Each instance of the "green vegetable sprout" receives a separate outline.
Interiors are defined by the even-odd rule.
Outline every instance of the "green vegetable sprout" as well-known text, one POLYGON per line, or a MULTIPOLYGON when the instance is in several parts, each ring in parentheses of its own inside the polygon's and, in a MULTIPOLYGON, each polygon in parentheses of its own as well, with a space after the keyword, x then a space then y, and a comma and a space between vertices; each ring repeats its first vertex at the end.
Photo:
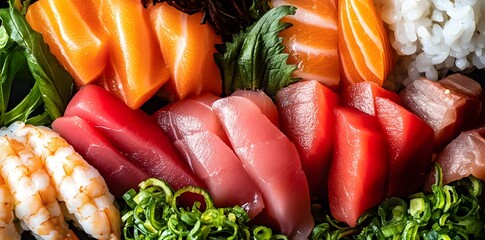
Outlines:
POLYGON ((376 209, 372 209, 361 216, 355 228, 344 226, 327 215, 325 221, 314 228, 310 239, 325 239, 329 240, 344 239, 357 239, 362 240, 379 239, 432 240, 485 239, 484 211, 480 206, 480 197, 483 185, 481 181, 472 176, 468 177, 447 185, 442 186, 442 168, 435 163, 436 182, 432 187, 432 192, 427 194, 422 192, 411 195, 407 200, 398 198, 390 198, 385 201, 376 209))
POLYGON ((227 208, 216 208, 209 193, 198 187, 191 186, 180 189, 174 192, 170 186, 164 181, 155 178, 151 178, 139 184, 140 189, 138 193, 133 189, 126 192, 123 197, 127 205, 122 212, 123 234, 125 239, 145 240, 154 239, 245 239, 269 240, 272 239, 288 239, 283 235, 274 234, 270 228, 263 226, 248 226, 249 217, 245 210, 239 206, 227 208), (202 210, 201 203, 196 201, 191 208, 185 208, 178 205, 178 197, 186 193, 190 193, 199 195, 203 197, 205 204, 204 210, 202 210))

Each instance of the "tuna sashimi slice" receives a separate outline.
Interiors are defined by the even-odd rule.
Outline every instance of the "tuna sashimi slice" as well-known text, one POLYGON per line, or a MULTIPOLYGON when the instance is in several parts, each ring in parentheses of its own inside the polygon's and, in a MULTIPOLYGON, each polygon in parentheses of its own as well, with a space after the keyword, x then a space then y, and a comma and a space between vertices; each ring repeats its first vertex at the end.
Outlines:
POLYGON ((403 105, 403 102, 400 96, 396 93, 385 89, 373 82, 358 82, 351 85, 345 88, 341 95, 343 105, 355 108, 365 113, 375 116, 376 112, 376 106, 375 101, 376 97, 386 98, 400 105, 403 105))
POLYGON ((335 124, 334 109, 337 105, 339 100, 338 95, 317 81, 312 81, 302 81, 291 85, 279 91, 276 96, 276 100, 280 115, 282 130, 297 147, 300 157, 303 169, 307 178, 311 194, 324 199, 327 193, 328 171, 332 157, 334 144, 335 124))
POLYGON ((459 135, 462 130, 469 129, 475 125, 480 114, 481 100, 471 89, 464 91, 461 88, 466 86, 476 88, 481 91, 479 84, 470 84, 464 85, 465 82, 473 82, 473 80, 461 75, 453 75, 453 84, 446 81, 441 80, 437 82, 424 79, 415 80, 400 93, 401 96, 407 108, 416 115, 424 120, 427 124, 433 128, 435 136, 434 143, 434 150, 438 151, 445 147, 450 141, 459 135), (455 78, 462 76, 460 80, 455 78))
POLYGON ((279 120, 278 111, 276 106, 272 99, 265 93, 262 91, 240 90, 238 90, 231 94, 233 96, 240 96, 246 98, 251 101, 257 106, 259 107, 261 111, 275 126, 279 127, 279 120))
POLYGON ((111 193, 117 197, 121 197, 127 191, 132 188, 136 188, 139 183, 149 178, 148 174, 140 169, 132 163, 102 135, 96 129, 91 126, 84 120, 76 116, 62 117, 56 119, 52 124, 53 130, 59 133, 67 142, 73 146, 76 151, 82 155, 84 159, 97 169, 106 181, 111 193))
POLYGON ((220 98, 212 100, 212 94, 203 94, 205 95, 198 96, 192 99, 184 99, 165 107, 153 114, 158 124, 169 136, 173 140, 179 140, 183 138, 183 136, 190 135, 200 132, 207 131, 212 132, 221 138, 225 142, 229 144, 227 137, 216 115, 212 110, 211 103, 220 98))
MULTIPOLYGON (((478 179, 485 180, 485 128, 480 128, 463 132, 443 149, 436 158, 436 162, 442 166, 443 174, 443 184, 447 184, 456 180, 472 175, 478 179)), ((428 186, 434 183, 434 171, 433 171, 429 180, 428 186)))
POLYGON ((243 163, 246 170, 255 181, 262 193, 268 217, 272 219, 279 227, 281 231, 292 239, 306 239, 312 230, 314 223, 311 213, 309 190, 305 176, 302 170, 297 150, 291 141, 261 113, 260 109, 252 102, 246 98, 235 96, 231 96, 216 101, 213 106, 228 136, 234 150, 243 163))
POLYGON ((405 197, 419 190, 423 183, 432 163, 432 150, 434 134, 432 128, 418 117, 407 110, 403 107, 388 99, 376 97, 376 115, 388 144, 389 162, 389 168, 387 194, 388 197, 405 197))
POLYGON ((154 116, 162 129, 167 132, 179 152, 191 167, 192 171, 207 185, 209 191, 212 195, 216 206, 223 207, 239 205, 244 207, 252 218, 262 211, 264 204, 260 191, 254 182, 247 173, 239 159, 228 145, 227 137, 215 113, 209 105, 215 99, 208 95, 204 95, 193 98, 181 100, 170 105, 155 113, 154 116))
POLYGON ((94 127, 125 155, 129 160, 152 176, 167 181, 173 188, 178 189, 188 185, 203 186, 202 182, 196 177, 184 163, 171 142, 164 132, 157 125, 153 119, 140 110, 134 110, 130 108, 117 98, 102 88, 93 85, 89 85, 82 88, 73 98, 69 104, 65 112, 65 116, 77 116, 87 121, 90 125, 94 127))
POLYGON ((376 206, 385 199, 385 187, 388 169, 388 157, 385 137, 384 137, 379 123, 376 117, 369 115, 350 107, 335 107, 336 127, 335 151, 329 172, 329 183, 328 188, 329 202, 330 210, 334 218, 351 226, 355 227, 360 216, 369 209, 376 206))
POLYGON ((252 219, 263 210, 264 204, 262 196, 254 181, 250 177, 244 168, 241 162, 229 146, 213 133, 207 131, 187 136, 182 141, 190 158, 191 164, 197 176, 204 181, 213 197, 216 206, 221 207, 228 207, 238 205, 243 207, 252 219))

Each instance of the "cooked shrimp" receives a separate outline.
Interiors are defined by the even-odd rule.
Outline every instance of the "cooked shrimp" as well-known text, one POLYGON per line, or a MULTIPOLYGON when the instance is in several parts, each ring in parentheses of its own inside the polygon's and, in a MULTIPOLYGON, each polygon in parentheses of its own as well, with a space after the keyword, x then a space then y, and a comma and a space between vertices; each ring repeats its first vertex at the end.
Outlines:
POLYGON ((120 239, 120 214, 114 203, 114 196, 110 193, 104 180, 97 170, 86 162, 67 142, 56 133, 47 127, 39 127, 21 124, 15 128, 14 134, 19 137, 25 138, 26 144, 32 147, 37 155, 41 156, 45 162, 45 167, 56 187, 58 200, 64 202, 69 213, 73 214, 76 220, 86 233, 97 239, 120 239))
POLYGON ((15 139, 4 135, 0 137, 0 171, 12 195, 15 206, 15 214, 28 229, 38 238, 45 239, 63 239, 67 238, 68 226, 64 219, 60 206, 56 198, 56 192, 54 186, 51 184, 50 177, 45 170, 41 159, 33 153, 32 149, 15 139))
POLYGON ((14 223, 15 216, 14 215, 14 208, 13 199, 9 189, 4 180, 0 175, 0 239, 11 239, 13 240, 18 239, 22 239, 14 223))

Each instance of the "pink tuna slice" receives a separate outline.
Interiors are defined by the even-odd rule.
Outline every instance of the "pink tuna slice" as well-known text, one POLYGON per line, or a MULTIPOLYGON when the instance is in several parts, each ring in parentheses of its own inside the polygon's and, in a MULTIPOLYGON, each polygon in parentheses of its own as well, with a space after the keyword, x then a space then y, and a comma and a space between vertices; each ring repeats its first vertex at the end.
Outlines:
POLYGON ((263 210, 264 204, 262 196, 254 181, 250 177, 242 165, 242 163, 229 146, 228 146, 217 136, 211 132, 207 131, 187 136, 181 141, 185 147, 193 167, 194 171, 198 177, 204 181, 213 197, 215 205, 219 207, 231 207, 237 205, 242 206, 248 213, 252 219, 263 210))
POLYGON ((86 121, 76 116, 62 117, 56 119, 52 124, 53 130, 59 133, 68 143, 72 145, 77 152, 90 164, 97 169, 106 181, 111 193, 117 197, 121 197, 127 191, 132 188, 136 189, 139 182, 149 179, 149 175, 130 162, 106 139, 94 128, 89 125, 86 121))
POLYGON ((275 126, 279 127, 279 120, 278 111, 276 106, 272 99, 262 91, 240 90, 238 90, 231 94, 233 96, 238 96, 243 97, 253 102, 261 111, 275 126))
MULTIPOLYGON (((463 132, 443 149, 436 158, 436 162, 442 166, 443 174, 443 184, 447 184, 456 180, 472 175, 477 178, 485 182, 485 127, 480 128, 463 132)), ((434 171, 432 171, 426 185, 429 190, 431 185, 435 182, 434 171)))
POLYGON ((194 175, 180 157, 169 139, 152 118, 140 110, 134 110, 130 108, 121 101, 102 88, 92 85, 87 85, 80 90, 73 98, 70 102, 65 112, 65 116, 77 116, 84 119, 107 139, 117 148, 133 163, 153 177, 165 180, 175 189, 190 185, 195 186, 204 186, 202 182, 194 175))
POLYGON ((261 212, 264 207, 264 202, 257 186, 247 173, 239 159, 228 145, 221 139, 228 139, 216 115, 208 105, 207 96, 201 96, 194 99, 187 99, 179 101, 155 113, 154 116, 163 130, 169 133, 169 137, 174 141, 177 149, 191 167, 193 171, 198 177, 204 181, 215 202, 216 206, 221 207, 227 207, 237 205, 243 206, 248 212, 251 219, 261 212), (200 98, 202 102, 198 101, 200 98))
POLYGON ((214 95, 210 94, 205 94, 192 99, 184 99, 167 106, 153 114, 158 124, 168 135, 173 140, 180 140, 184 136, 206 131, 212 132, 221 138, 225 142, 229 145, 229 141, 217 117, 213 111, 211 106, 213 102, 219 98, 211 100, 214 95), (172 127, 176 125, 178 127, 172 127), (177 124, 178 123, 184 123, 182 124, 177 124))
POLYGON ((458 86, 467 83, 471 83, 465 86, 476 88, 481 91, 480 85, 476 83, 472 80, 462 75, 452 75, 453 80, 453 84, 448 81, 441 80, 436 82, 425 79, 420 79, 415 81, 404 89, 400 94, 405 104, 409 110, 424 120, 427 124, 433 128, 435 136, 434 143, 434 150, 440 150, 453 139, 459 135, 461 131, 468 129, 476 124, 475 122, 480 114, 481 103, 480 97, 472 93, 473 91, 469 89, 464 91, 458 86))
POLYGON ((328 88, 316 81, 301 81, 280 90, 276 96, 278 108, 280 112, 281 124, 282 130, 297 147, 300 157, 303 169, 306 175, 311 194, 322 199, 326 197, 327 193, 328 173, 334 149, 334 134, 335 122, 334 109, 338 104, 339 99, 337 95, 328 88))
POLYGON ((290 239, 307 239, 314 225, 310 204, 310 197, 307 182, 301 167, 297 150, 293 143, 272 123, 268 119, 253 102, 245 98, 237 96, 231 96, 216 101, 213 106, 228 136, 234 150, 243 163, 246 170, 255 181, 262 193, 268 217, 273 220, 284 234, 288 235, 290 239))

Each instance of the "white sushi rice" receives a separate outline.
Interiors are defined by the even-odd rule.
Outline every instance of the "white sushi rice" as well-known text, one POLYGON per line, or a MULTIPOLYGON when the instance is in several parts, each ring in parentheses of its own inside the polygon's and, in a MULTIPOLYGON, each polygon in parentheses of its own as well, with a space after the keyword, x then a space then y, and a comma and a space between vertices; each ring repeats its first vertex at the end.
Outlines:
POLYGON ((399 61, 407 70, 407 79, 404 84, 423 76, 429 79, 436 80, 446 74, 447 70, 462 71, 475 67, 480 68, 485 68, 485 0, 374 0, 375 5, 383 20, 390 30, 390 39, 393 47, 403 58, 399 61))

